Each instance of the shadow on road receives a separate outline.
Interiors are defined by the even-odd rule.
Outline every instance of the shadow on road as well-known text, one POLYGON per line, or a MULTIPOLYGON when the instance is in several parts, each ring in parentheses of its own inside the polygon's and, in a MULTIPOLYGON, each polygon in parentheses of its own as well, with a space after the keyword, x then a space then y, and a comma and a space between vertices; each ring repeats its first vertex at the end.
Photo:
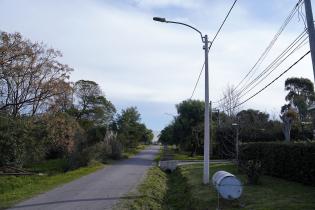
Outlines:
POLYGON ((37 203, 26 205, 22 205, 13 207, 10 209, 16 209, 28 207, 43 206, 47 205, 51 205, 64 203, 68 203, 85 202, 90 202, 99 201, 112 200, 127 199, 132 199, 141 198, 145 196, 123 196, 121 197, 117 197, 99 198, 82 199, 66 200, 57 201, 49 202, 37 203))

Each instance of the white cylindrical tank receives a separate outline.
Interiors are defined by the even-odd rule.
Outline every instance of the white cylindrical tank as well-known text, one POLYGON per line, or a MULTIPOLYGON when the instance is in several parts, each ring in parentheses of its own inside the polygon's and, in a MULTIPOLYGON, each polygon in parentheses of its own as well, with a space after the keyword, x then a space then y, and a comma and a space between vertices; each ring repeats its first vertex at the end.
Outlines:
POLYGON ((241 182, 232 174, 228 172, 224 171, 219 171, 215 173, 212 178, 212 182, 218 192, 222 198, 230 200, 237 199, 241 196, 243 190, 241 182))

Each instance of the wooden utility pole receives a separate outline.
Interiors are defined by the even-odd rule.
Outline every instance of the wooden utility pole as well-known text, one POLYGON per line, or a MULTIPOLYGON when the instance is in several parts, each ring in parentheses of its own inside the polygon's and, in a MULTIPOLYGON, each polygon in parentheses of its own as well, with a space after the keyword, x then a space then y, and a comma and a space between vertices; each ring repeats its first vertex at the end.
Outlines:
POLYGON ((315 35, 314 24, 312 10, 311 1, 309 0, 304 0, 305 9, 307 24, 308 33, 309 37, 309 41, 311 54, 313 70, 314 83, 315 81, 315 35))

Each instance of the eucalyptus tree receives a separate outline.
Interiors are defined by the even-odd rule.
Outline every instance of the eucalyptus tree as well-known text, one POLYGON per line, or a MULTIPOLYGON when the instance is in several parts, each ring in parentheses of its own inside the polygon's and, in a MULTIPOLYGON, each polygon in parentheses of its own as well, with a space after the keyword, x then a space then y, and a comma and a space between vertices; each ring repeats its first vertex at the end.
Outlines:
POLYGON ((309 117, 308 108, 313 102, 315 98, 314 87, 313 83, 308 79, 306 78, 301 78, 294 77, 286 79, 285 84, 285 91, 289 91, 285 98, 286 101, 292 102, 294 106, 298 107, 299 120, 304 121, 309 117))

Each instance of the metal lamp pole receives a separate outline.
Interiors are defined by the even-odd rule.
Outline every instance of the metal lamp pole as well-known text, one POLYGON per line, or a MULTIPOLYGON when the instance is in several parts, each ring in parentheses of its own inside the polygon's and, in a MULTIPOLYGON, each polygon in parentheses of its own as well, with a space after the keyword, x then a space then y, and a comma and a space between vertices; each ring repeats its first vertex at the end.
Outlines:
POLYGON ((164 18, 158 17, 154 17, 153 20, 156 21, 160 22, 177 24, 186 26, 194 30, 200 34, 201 39, 203 43, 203 48, 205 52, 205 105, 204 126, 204 157, 203 178, 203 183, 208 185, 209 181, 209 167, 210 163, 209 150, 210 141, 209 116, 209 81, 208 66, 208 62, 209 42, 207 34, 203 36, 201 32, 197 29, 192 26, 189 25, 184 23, 172 21, 169 21, 164 18))

